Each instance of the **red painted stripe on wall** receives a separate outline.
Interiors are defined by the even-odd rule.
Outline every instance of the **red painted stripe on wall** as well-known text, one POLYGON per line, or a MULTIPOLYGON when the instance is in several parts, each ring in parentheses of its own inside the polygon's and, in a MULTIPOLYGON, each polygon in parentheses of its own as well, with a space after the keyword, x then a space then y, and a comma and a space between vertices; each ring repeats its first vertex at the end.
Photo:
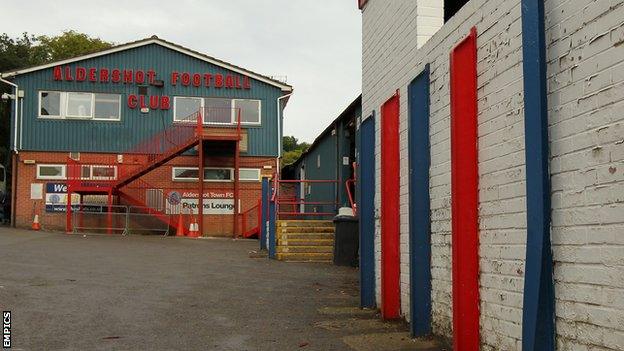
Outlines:
POLYGON ((450 57, 451 124, 452 238, 452 283, 453 305, 453 343, 455 351, 479 351, 479 289, 478 276, 479 272, 478 259, 478 165, 477 142, 477 107, 476 28, 473 27, 468 37, 461 41, 451 52, 450 57))
POLYGON ((381 311, 383 319, 396 319, 400 317, 400 271, 399 266, 400 262, 399 253, 399 188, 400 184, 399 171, 400 160, 399 155, 399 93, 397 89, 397 93, 382 105, 381 112, 381 300, 381 311))

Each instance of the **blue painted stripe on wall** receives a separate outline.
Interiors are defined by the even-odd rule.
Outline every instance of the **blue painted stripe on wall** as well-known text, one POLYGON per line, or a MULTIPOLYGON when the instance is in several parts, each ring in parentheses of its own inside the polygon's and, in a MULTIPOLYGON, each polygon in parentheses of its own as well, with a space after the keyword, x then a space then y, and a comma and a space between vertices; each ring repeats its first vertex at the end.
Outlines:
POLYGON ((554 311, 555 307, 553 279, 553 264, 550 237, 551 208, 550 191, 547 95, 545 49, 544 6, 542 0, 522 0, 522 23, 525 129, 527 218, 527 236, 523 310, 523 350, 555 350, 555 334, 554 311))
POLYGON ((429 64, 409 85, 408 92, 409 125, 408 129, 409 157, 409 236, 410 258, 410 329, 413 337, 425 336, 431 333, 431 245, 430 212, 429 178, 430 158, 429 123, 430 113, 429 86, 429 64))
POLYGON ((375 195, 375 118, 374 114, 362 121, 359 135, 360 139, 359 162, 359 171, 358 191, 361 201, 359 205, 360 261, 360 306, 364 308, 373 308, 376 306, 375 295, 375 266, 374 243, 375 223, 374 225, 375 211, 374 199, 375 195))

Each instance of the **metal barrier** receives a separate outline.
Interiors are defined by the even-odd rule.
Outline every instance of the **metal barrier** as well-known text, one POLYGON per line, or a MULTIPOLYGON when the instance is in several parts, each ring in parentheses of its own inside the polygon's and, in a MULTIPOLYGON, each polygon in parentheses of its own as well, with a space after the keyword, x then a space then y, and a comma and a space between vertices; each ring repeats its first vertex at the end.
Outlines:
POLYGON ((99 204, 83 204, 80 206, 76 206, 73 210, 72 214, 73 228, 72 233, 90 233, 113 234, 118 234, 127 235, 127 225, 128 207, 124 206, 114 205, 110 206, 110 212, 108 206, 99 204))
POLYGON ((134 234, 156 232, 162 232, 164 236, 169 235, 171 220, 171 216, 169 215, 149 207, 128 206, 126 234, 134 234))
POLYGON ((170 216, 146 207, 113 205, 110 212, 108 206, 89 204, 84 204, 80 207, 75 209, 72 214, 73 220, 73 233, 86 233, 119 234, 123 235, 134 234, 140 234, 158 232, 166 236, 169 232, 170 216))
POLYGON ((242 220, 242 227, 243 237, 247 238, 251 237, 256 236, 260 239, 260 232, 262 212, 262 203, 260 198, 256 205, 245 211, 241 214, 242 220))

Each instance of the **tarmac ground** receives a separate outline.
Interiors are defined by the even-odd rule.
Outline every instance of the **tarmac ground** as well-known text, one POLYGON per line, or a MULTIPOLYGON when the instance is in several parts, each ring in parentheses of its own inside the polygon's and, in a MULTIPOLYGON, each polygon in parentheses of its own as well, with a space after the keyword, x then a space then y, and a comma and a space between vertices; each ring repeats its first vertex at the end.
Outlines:
POLYGON ((288 263, 253 257, 250 252, 258 248, 256 240, 194 239, 155 236, 85 235, 39 232, 2 227, 0 231, 0 308, 11 311, 11 338, 13 350, 329 350, 446 350, 433 339, 411 340, 404 322, 381 322, 377 311, 358 309, 358 274, 356 269, 317 263, 288 263))

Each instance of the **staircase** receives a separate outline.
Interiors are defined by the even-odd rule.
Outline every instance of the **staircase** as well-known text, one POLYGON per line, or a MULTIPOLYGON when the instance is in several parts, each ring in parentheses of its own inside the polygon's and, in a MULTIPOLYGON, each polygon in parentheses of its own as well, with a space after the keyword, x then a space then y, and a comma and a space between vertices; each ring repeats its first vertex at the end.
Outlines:
POLYGON ((277 259, 282 261, 305 262, 331 262, 333 258, 334 232, 335 232, 334 225, 331 220, 278 220, 276 224, 277 246, 277 259))

